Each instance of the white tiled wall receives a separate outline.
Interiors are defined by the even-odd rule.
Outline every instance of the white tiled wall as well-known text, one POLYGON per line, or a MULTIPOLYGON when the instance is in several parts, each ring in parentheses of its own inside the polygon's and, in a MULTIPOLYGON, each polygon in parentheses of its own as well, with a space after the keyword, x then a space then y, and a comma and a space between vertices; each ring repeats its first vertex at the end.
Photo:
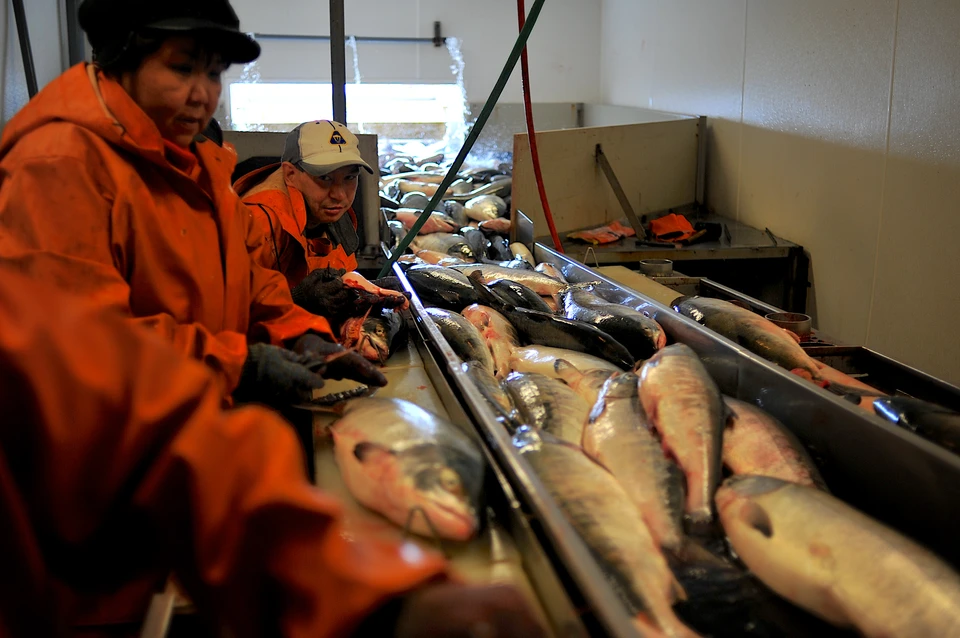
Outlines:
POLYGON ((960 131, 954 121, 960 100, 960 4, 953 0, 699 0, 604 0, 601 21, 601 97, 604 102, 710 116, 712 122, 709 140, 707 202, 715 210, 803 244, 811 254, 813 287, 809 301, 819 328, 847 342, 860 343, 960 384, 960 341, 954 324, 960 309, 960 131))

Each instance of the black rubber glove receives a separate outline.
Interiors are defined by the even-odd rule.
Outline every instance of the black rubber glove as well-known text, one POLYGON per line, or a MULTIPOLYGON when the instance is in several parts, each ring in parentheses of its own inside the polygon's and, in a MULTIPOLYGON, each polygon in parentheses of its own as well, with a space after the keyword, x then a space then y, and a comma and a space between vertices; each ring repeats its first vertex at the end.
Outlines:
POLYGON ((308 274, 298 285, 290 290, 294 303, 311 313, 322 316, 334 323, 339 324, 346 318, 363 315, 371 307, 380 302, 381 298, 374 294, 361 290, 346 286, 342 280, 345 269, 317 269, 308 274))
POLYGON ((397 277, 393 276, 389 276, 369 281, 379 287, 406 294, 406 291, 397 277))
POLYGON ((338 344, 329 342, 317 334, 309 333, 299 338, 293 346, 293 350, 300 355, 309 367, 319 366, 318 373, 325 378, 340 380, 346 378, 360 382, 370 386, 376 386, 381 387, 387 385, 387 379, 377 367, 357 352, 349 350, 338 344))
POLYGON ((238 403, 261 403, 276 408, 282 408, 290 404, 311 401, 314 389, 323 388, 324 380, 320 375, 310 370, 305 364, 307 357, 279 347, 267 344, 251 344, 248 350, 248 355, 243 367, 240 382, 232 394, 238 403))

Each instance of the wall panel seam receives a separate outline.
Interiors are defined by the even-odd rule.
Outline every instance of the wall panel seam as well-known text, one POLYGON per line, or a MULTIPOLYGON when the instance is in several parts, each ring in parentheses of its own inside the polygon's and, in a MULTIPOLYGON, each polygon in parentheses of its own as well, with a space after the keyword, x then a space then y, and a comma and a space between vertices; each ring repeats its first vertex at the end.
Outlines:
POLYGON ((739 222, 741 213, 741 192, 743 179, 742 170, 743 143, 744 131, 745 76, 747 53, 747 22, 748 16, 749 0, 744 0, 744 29, 742 53, 741 80, 740 112, 739 125, 737 132, 738 138, 738 151, 736 175, 737 175, 737 191, 734 215, 734 219, 739 222))

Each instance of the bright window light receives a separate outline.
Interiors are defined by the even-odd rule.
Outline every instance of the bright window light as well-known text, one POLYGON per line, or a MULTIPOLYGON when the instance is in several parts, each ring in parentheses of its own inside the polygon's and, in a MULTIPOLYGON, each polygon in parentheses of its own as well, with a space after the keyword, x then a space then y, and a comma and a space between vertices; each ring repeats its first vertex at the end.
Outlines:
MULTIPOLYGON (((385 124, 426 123, 462 124, 464 120, 464 100, 462 90, 456 84, 347 84, 346 91, 348 117, 351 123, 381 123, 385 124)), ((232 127, 238 130, 276 129, 285 126, 292 126, 309 120, 332 119, 331 84, 303 83, 232 83, 229 90, 232 127)))

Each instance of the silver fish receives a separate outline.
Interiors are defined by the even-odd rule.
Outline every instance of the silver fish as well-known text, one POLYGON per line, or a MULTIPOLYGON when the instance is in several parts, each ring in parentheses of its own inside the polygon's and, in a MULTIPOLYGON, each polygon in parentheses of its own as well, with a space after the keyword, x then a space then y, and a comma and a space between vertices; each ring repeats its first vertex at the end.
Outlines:
POLYGON ((532 254, 529 250, 526 245, 520 242, 515 242, 510 245, 510 249, 514 256, 524 260, 532 267, 536 267, 536 262, 532 254))
POLYGON ((436 325, 445 339, 460 359, 464 362, 475 361, 492 374, 494 370, 493 358, 483 338, 477 329, 459 313, 438 308, 426 308, 426 312, 436 325))
POLYGON ((479 526, 478 511, 485 466, 481 451, 471 439, 454 425, 414 404, 397 399, 365 398, 348 402, 341 417, 331 428, 335 446, 335 458, 348 490, 362 504, 382 514, 399 526, 410 524, 411 531, 428 536, 435 531, 442 539, 467 540, 475 535, 479 526), (412 514, 417 508, 426 516, 433 528, 420 516, 412 514))
POLYGON ((595 370, 601 370, 610 373, 621 371, 616 365, 598 357, 576 351, 545 346, 534 345, 514 349, 511 355, 510 362, 511 370, 519 372, 532 372, 559 379, 563 378, 557 369, 557 361, 562 359, 568 362, 580 372, 585 373, 595 370))
POLYGON ((523 285, 540 295, 547 296, 555 295, 566 289, 567 285, 552 278, 532 270, 520 270, 502 267, 490 264, 467 264, 454 267, 467 275, 475 271, 480 271, 482 282, 488 284, 494 280, 503 279, 514 281, 523 285))
POLYGON ((552 264, 546 262, 542 262, 536 265, 535 270, 540 273, 558 280, 559 282, 567 283, 567 281, 561 270, 552 264))
POLYGON ((428 250, 443 253, 464 259, 470 261, 475 261, 475 256, 467 244, 465 238, 460 234, 438 233, 419 235, 410 243, 415 252, 421 250, 428 250))
POLYGON ((859 633, 870 638, 944 636, 960 636, 960 576, 933 553, 823 491, 770 477, 736 476, 728 479, 716 493, 717 512, 732 546, 749 569, 770 588, 797 605, 838 626, 854 626, 859 633))
POLYGON ((660 443, 651 431, 639 402, 637 376, 631 373, 616 373, 606 381, 592 410, 583 432, 583 449, 588 455, 610 471, 636 505, 655 540, 661 547, 675 551, 680 549, 683 536, 682 523, 684 496, 682 472, 664 456, 660 443))
POLYGON ((575 445, 580 445, 583 429, 590 407, 579 395, 560 381, 536 374, 511 373, 502 384, 513 400, 524 423, 532 427, 546 431, 559 438, 575 445))
POLYGON ((704 527, 712 520, 714 492, 720 480, 721 458, 721 438, 726 412, 719 390, 693 350, 684 344, 675 344, 662 349, 640 368, 640 397, 644 409, 654 427, 660 434, 664 448, 676 458, 686 477, 687 491, 686 511, 693 525, 699 528, 704 527))
POLYGON ((506 213, 507 207, 506 202, 501 198, 495 195, 481 195, 466 202, 464 206, 467 217, 481 222, 501 217, 506 213))
POLYGON ((474 384, 480 393, 492 406, 496 415, 514 427, 519 423, 519 416, 512 399, 493 375, 475 362, 462 363, 462 369, 474 384))
POLYGON ((469 306, 462 311, 462 316, 476 327, 489 348, 493 361, 493 368, 494 374, 498 380, 503 380, 510 372, 510 360, 513 349, 519 347, 519 343, 515 328, 498 312, 489 307, 475 304, 469 306))

